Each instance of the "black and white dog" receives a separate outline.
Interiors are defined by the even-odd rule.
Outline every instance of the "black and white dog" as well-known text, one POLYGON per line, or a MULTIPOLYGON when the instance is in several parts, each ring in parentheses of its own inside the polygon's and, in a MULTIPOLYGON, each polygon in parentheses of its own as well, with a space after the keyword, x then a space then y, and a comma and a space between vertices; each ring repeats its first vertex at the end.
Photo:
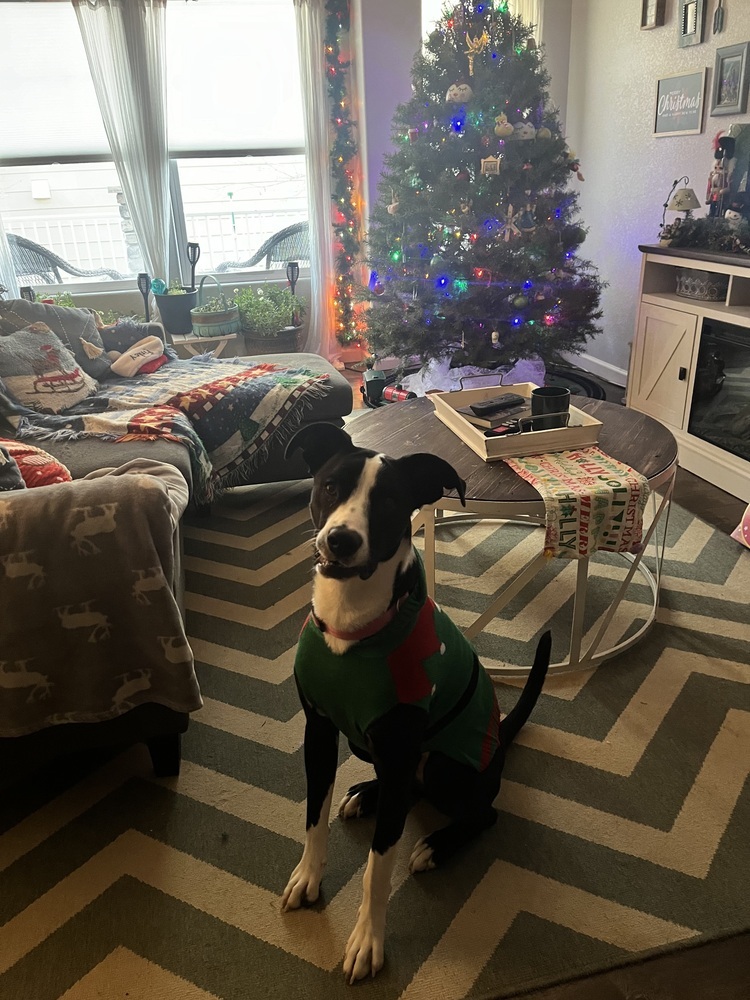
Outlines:
POLYGON ((416 842, 409 868, 415 873, 436 867, 497 820, 493 802, 498 794, 506 749, 529 716, 542 688, 550 656, 550 633, 540 639, 532 669, 515 708, 501 721, 493 684, 464 636, 427 595, 422 562, 411 542, 411 513, 439 499, 445 489, 456 489, 463 503, 465 485, 450 464, 431 454, 416 454, 396 460, 355 446, 347 433, 327 423, 303 427, 288 444, 287 455, 300 448, 314 479, 310 508, 316 532, 312 611, 301 632, 294 671, 306 718, 304 753, 307 782, 306 836, 302 859, 292 873, 281 902, 285 911, 317 900, 327 851, 328 827, 338 755, 339 732, 344 732, 355 755, 374 764, 376 780, 352 786, 338 808, 343 818, 375 815, 375 830, 364 878, 362 904, 344 956, 344 972, 350 982, 377 972, 383 964, 386 912, 396 847, 415 796, 423 795, 452 820, 447 826, 416 842))

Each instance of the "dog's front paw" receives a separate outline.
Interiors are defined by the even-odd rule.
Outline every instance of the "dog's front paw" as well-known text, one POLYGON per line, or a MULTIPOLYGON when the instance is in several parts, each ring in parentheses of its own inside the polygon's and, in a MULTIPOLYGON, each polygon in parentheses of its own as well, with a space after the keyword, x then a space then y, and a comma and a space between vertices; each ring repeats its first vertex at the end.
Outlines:
POLYGON ((292 873, 283 894, 281 905, 282 912, 287 910, 300 908, 304 903, 311 904, 318 900, 323 869, 324 865, 319 863, 314 863, 303 857, 292 873))
POLYGON ((364 917, 360 915, 347 944, 344 958, 343 969, 346 979, 350 984, 369 975, 373 976, 382 968, 384 961, 384 927, 376 929, 370 916, 364 917))
POLYGON ((342 799, 339 805, 339 816, 344 819, 361 818, 374 815, 377 806, 378 794, 378 780, 373 780, 354 784, 342 799))
POLYGON ((409 869, 412 874, 435 869, 437 866, 435 861, 433 848, 430 844, 427 837, 422 837, 416 843, 414 847, 410 858, 409 869))

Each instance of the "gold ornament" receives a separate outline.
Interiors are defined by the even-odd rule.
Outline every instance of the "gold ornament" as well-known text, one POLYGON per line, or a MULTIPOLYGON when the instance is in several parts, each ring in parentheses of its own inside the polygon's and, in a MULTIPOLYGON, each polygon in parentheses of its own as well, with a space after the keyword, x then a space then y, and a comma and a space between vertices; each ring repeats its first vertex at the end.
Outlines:
POLYGON ((481 54, 490 42, 490 39, 485 28, 481 35, 473 39, 467 32, 466 36, 466 40, 468 47, 465 53, 468 57, 469 65, 469 75, 474 76, 474 60, 476 56, 481 54))
POLYGON ((481 160, 481 174, 485 176, 497 176, 500 172, 500 158, 497 156, 490 156, 481 160))

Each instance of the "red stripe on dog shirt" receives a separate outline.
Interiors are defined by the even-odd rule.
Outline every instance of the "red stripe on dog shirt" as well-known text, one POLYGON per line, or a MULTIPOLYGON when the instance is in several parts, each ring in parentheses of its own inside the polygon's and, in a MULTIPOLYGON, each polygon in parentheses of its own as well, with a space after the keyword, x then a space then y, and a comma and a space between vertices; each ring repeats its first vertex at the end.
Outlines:
POLYGON ((439 651, 441 642, 435 627, 434 614, 434 603, 428 598, 421 610, 415 627, 403 643, 388 655, 388 664, 394 681, 399 702, 408 704, 420 701, 431 694, 433 686, 424 665, 424 661, 439 651))

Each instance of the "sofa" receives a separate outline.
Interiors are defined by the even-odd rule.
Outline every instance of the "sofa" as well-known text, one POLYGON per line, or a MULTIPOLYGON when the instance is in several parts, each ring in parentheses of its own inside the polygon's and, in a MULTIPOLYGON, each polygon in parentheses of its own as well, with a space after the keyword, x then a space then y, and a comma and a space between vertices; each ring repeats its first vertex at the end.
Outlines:
MULTIPOLYGON (((101 331, 92 311, 18 300, 0 301, 0 435, 24 437, 57 457, 78 479, 102 467, 118 466, 138 456, 173 465, 183 473, 196 504, 205 507, 206 501, 195 478, 201 475, 201 462, 226 463, 222 468, 211 470, 215 489, 304 478, 309 475, 298 454, 287 460, 284 453, 286 440, 295 428, 307 422, 330 422, 340 425, 352 408, 351 385, 330 363, 318 355, 306 353, 270 355, 212 360, 207 356, 181 361, 165 342, 165 333, 161 324, 121 324, 101 331), (14 408, 7 376, 3 393, 3 347, 8 337, 31 342, 34 324, 42 324, 68 348, 85 379, 92 379, 96 387, 65 411, 61 420, 14 408), (250 415, 247 408, 256 402, 247 391, 249 385, 232 387, 232 398, 237 397, 238 432, 217 443, 211 426, 203 438, 209 452, 214 444, 214 454, 196 455, 203 442, 195 440, 217 408, 210 399, 201 410, 192 398, 185 406, 185 412, 176 414, 177 425, 167 428, 147 426, 132 433, 134 427, 122 424, 124 408, 132 398, 135 406, 158 408, 164 399, 174 399, 188 383, 195 397, 201 379, 211 385, 224 378, 236 381, 238 372, 260 367, 269 370, 268 378, 255 380, 254 385, 275 379, 283 384, 287 372, 308 372, 307 382, 286 390, 279 413, 266 414, 270 400, 282 392, 278 385, 266 394, 250 415), (156 372, 123 378, 101 375, 106 356, 89 356, 113 343, 124 350, 129 329, 131 338, 160 337, 168 362, 156 372), (94 408, 111 396, 112 402, 110 434, 100 428, 105 416, 94 408), (269 421, 267 427, 255 428, 259 413, 269 421), (226 446, 242 437, 233 455, 226 446)), ((32 410, 45 407, 49 398, 42 398, 39 404, 32 400, 32 410)), ((228 392, 223 390, 222 406, 231 407, 228 392)))
POLYGON ((308 477, 298 456, 289 462, 283 454, 289 434, 304 422, 329 421, 339 424, 352 407, 351 387, 327 361, 311 353, 213 361, 207 357, 184 362, 168 351, 162 326, 123 324, 101 331, 92 312, 18 300, 0 301, 0 437, 43 449, 63 465, 72 481, 0 494, 0 762, 15 766, 0 770, 0 783, 66 751, 139 741, 147 742, 157 775, 177 774, 180 757, 179 737, 200 700, 187 644, 182 617, 179 516, 189 497, 205 513, 207 480, 212 489, 308 477), (113 378, 107 368, 115 354, 126 371, 129 351, 158 337, 154 371, 113 378), (176 515, 159 483, 164 477, 182 485, 185 499, 176 515), (202 426, 226 403, 236 404, 236 425, 202 426), (257 370, 264 393, 246 396, 243 372, 257 370), (47 633, 58 638, 42 649, 37 649, 40 615, 47 633), (141 629, 141 619, 153 617, 155 594, 162 603, 160 621, 141 629), (92 678, 108 678, 91 705, 92 678), (87 537, 86 520, 110 529, 87 537), (154 693, 154 680, 166 677, 168 685, 154 693), (65 690, 67 700, 59 707, 54 701, 65 690), (148 588, 163 578, 169 587, 148 588), (131 620, 117 609, 128 604, 131 620), (77 695, 65 685, 77 683, 77 695))
MULTIPOLYGON (((9 481, 12 443, 0 443, 0 697, 0 788, 53 757, 76 750, 143 741, 148 745, 157 775, 177 774, 180 761, 180 735, 187 727, 189 714, 202 704, 183 621, 179 521, 188 501, 187 483, 176 468, 139 459, 76 481, 47 473, 51 485, 39 486, 24 472, 29 484, 9 481)), ((35 448, 19 456, 17 463, 38 477, 54 464, 35 448)))

